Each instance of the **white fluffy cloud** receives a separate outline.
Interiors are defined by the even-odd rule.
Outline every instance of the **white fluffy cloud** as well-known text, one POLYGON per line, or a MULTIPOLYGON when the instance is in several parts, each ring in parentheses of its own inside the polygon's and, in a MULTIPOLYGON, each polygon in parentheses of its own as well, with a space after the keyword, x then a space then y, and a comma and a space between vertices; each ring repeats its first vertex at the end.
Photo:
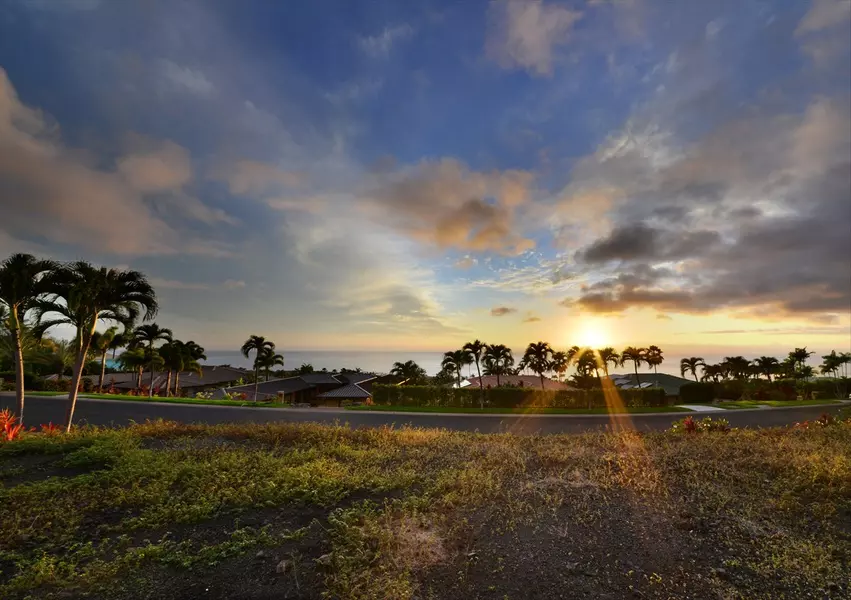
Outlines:
POLYGON ((552 73, 557 46, 564 44, 568 41, 574 24, 581 18, 582 13, 557 5, 544 3, 540 0, 500 0, 492 3, 489 12, 489 26, 486 50, 489 56, 505 68, 521 68, 537 75, 548 75, 552 73))

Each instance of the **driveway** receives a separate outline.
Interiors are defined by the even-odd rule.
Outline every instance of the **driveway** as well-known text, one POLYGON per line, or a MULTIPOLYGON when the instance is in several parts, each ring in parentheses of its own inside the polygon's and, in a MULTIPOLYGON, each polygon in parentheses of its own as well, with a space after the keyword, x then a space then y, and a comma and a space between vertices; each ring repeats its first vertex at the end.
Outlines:
MULTIPOLYGON (((232 422, 312 422, 345 424, 352 427, 409 426, 490 433, 505 432, 524 434, 576 433, 617 428, 627 428, 645 431, 657 431, 669 428, 672 422, 683 418, 685 414, 656 413, 611 417, 603 415, 482 415, 369 412, 332 409, 251 408, 205 405, 186 405, 110 400, 78 399, 74 422, 98 425, 121 426, 150 419, 161 419, 212 424, 232 422)), ((723 416, 733 427, 759 427, 782 426, 816 418, 824 412, 835 413, 842 405, 829 406, 725 411, 711 416, 723 416)), ((63 398, 27 397, 26 402, 26 422, 31 425, 50 422, 62 423, 68 401, 63 398)), ((0 398, 0 408, 14 408, 14 396, 3 394, 0 398)))

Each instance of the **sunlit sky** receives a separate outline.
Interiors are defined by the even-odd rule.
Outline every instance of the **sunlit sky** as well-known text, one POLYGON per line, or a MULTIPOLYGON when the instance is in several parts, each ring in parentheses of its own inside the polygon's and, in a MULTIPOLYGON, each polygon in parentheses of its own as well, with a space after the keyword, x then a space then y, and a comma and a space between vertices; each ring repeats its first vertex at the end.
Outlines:
POLYGON ((475 338, 516 347, 541 338, 554 344, 661 345, 671 359, 698 354, 783 354, 796 345, 821 351, 851 349, 851 1, 495 1, 193 1, 5 0, 0 9, 0 256, 20 251, 142 270, 155 283, 162 307, 157 322, 210 348, 234 349, 252 332, 274 339, 280 348, 446 350, 475 338))

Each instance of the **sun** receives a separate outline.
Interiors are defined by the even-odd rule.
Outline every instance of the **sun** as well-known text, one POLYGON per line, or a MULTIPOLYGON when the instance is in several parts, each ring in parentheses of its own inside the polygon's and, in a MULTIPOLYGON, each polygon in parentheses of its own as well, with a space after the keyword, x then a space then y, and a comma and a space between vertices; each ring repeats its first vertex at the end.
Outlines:
POLYGON ((605 328, 598 323, 589 323, 584 323, 577 332, 577 336, 575 340, 576 345, 585 348, 600 349, 610 345, 609 336, 605 328))

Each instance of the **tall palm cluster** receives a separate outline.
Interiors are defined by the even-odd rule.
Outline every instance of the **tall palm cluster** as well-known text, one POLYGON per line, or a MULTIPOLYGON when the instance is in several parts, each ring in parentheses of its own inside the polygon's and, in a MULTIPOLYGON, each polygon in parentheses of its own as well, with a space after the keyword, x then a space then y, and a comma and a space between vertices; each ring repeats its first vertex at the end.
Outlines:
MULTIPOLYGON (((683 376, 691 374, 696 380, 719 382, 723 381, 757 379, 764 377, 770 382, 776 379, 811 379, 816 373, 816 369, 806 363, 815 353, 804 348, 794 348, 783 360, 770 356, 762 356, 751 360, 741 356, 729 356, 719 363, 707 364, 702 357, 683 358, 680 363, 680 369, 683 376), (698 369, 702 370, 702 375, 698 378, 698 369)), ((851 352, 837 353, 834 349, 831 353, 822 357, 823 361, 819 369, 822 375, 837 377, 848 377, 851 363, 851 352)))
POLYGON ((284 366, 284 356, 275 352, 275 343, 262 336, 255 335, 251 335, 241 347, 241 352, 246 358, 250 358, 250 354, 254 352, 254 401, 256 402, 258 393, 259 377, 259 373, 261 369, 265 371, 265 377, 268 382, 270 375, 271 369, 277 366, 284 366))
POLYGON ((639 366, 645 364, 656 369, 664 360, 663 350, 656 345, 645 348, 628 347, 619 354, 612 346, 597 350, 573 346, 563 351, 553 349, 549 343, 542 341, 530 343, 516 366, 511 349, 504 345, 492 345, 476 340, 466 344, 460 349, 444 353, 442 364, 443 371, 455 377, 457 385, 461 386, 462 368, 475 364, 480 386, 484 386, 480 375, 495 375, 499 386, 499 376, 516 375, 530 371, 538 375, 543 389, 545 385, 545 375, 551 373, 561 379, 573 364, 576 371, 574 380, 581 383, 596 378, 601 383, 602 374, 608 375, 608 366, 622 366, 628 362, 633 363, 637 379, 639 366))
POLYGON ((13 347, 18 418, 22 420, 24 413, 24 342, 26 329, 37 339, 41 339, 47 331, 57 326, 68 326, 74 331, 73 346, 74 352, 68 409, 66 416, 66 430, 70 430, 83 369, 99 324, 105 322, 123 326, 125 331, 130 331, 138 320, 150 320, 156 315, 158 308, 155 292, 144 275, 136 271, 97 267, 83 261, 61 264, 54 261, 41 260, 27 254, 15 254, 0 263, 0 302, 4 307, 5 319, 13 347))

